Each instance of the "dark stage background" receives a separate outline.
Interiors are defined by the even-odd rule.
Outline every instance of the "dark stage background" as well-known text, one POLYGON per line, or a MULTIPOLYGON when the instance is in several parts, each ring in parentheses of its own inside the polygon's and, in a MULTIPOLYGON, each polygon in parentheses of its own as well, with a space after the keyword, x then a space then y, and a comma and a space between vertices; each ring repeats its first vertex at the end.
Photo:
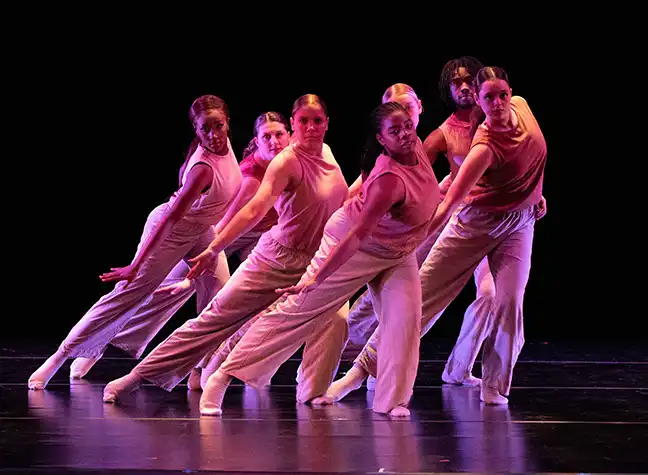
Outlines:
MULTIPOLYGON (((552 72, 564 70, 566 52, 540 45, 524 51, 489 47, 476 41, 472 47, 436 41, 434 35, 418 41, 352 42, 318 41, 306 36, 300 43, 257 34, 250 46, 237 46, 233 38, 216 31, 210 41, 185 37, 182 45, 175 43, 183 35, 138 36, 85 28, 82 35, 40 35, 37 48, 17 48, 11 56, 14 86, 4 94, 16 128, 4 129, 16 150, 7 167, 13 204, 6 212, 9 239, 5 293, 12 304, 3 316, 11 322, 1 338, 58 342, 91 305, 113 286, 101 283, 97 276, 111 267, 127 265, 132 258, 148 213, 176 190, 178 170, 193 134, 186 114, 193 99, 208 92, 224 97, 230 108, 234 150, 239 158, 252 133, 253 119, 264 110, 277 110, 289 116, 293 101, 303 93, 317 93, 327 102, 331 119, 327 140, 350 183, 358 174, 358 160, 364 140, 368 113, 378 104, 385 88, 396 82, 406 82, 416 89, 425 106, 418 133, 422 140, 451 113, 440 102, 436 85, 444 61, 467 53, 475 56, 488 65, 499 65, 508 71, 514 93, 526 97, 549 143, 544 192, 548 202, 548 215, 536 225, 532 267, 525 303, 526 336, 528 340, 632 338, 639 336, 635 315, 624 311, 613 313, 614 325, 604 323, 611 313, 592 298, 605 289, 591 285, 573 257, 574 250, 587 242, 572 244, 572 229, 566 226, 570 210, 561 180, 571 159, 566 150, 571 138, 564 124, 564 109, 555 107, 563 86, 551 81, 552 72)), ((456 338, 463 312, 475 294, 472 280, 427 338, 456 338)), ((193 300, 167 325, 160 337, 195 315, 193 300)), ((448 171, 447 161, 440 159, 435 166, 439 181, 448 171)))

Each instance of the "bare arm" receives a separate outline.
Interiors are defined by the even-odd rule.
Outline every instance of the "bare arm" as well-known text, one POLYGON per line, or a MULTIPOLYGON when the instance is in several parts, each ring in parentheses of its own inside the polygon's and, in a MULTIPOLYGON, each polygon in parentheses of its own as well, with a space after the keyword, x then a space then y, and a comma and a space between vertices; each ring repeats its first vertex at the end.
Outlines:
POLYGON ((353 183, 349 188, 349 192, 348 197, 347 199, 352 197, 356 195, 361 191, 363 179, 362 181, 362 175, 360 175, 353 183))
POLYGON ((258 224, 274 204, 281 193, 289 187, 296 186, 301 180, 301 168, 296 158, 290 155, 276 156, 270 164, 259 188, 250 201, 238 211, 222 229, 215 239, 211 242, 207 249, 195 258, 188 261, 194 265, 187 275, 187 279, 193 279, 209 269, 213 268, 217 261, 217 254, 226 248, 234 242, 241 236, 258 224))
POLYGON ((113 268, 111 272, 102 274, 100 277, 103 282, 126 280, 129 282, 133 280, 142 265, 168 236, 176 223, 183 217, 192 204, 200 195, 205 188, 212 182, 213 174, 211 167, 205 164, 198 163, 191 169, 183 186, 177 198, 173 203, 169 212, 151 232, 131 265, 123 268, 113 268))
POLYGON ((437 229, 445 223, 456 209, 463 201, 470 191, 488 168, 494 163, 494 154, 488 146, 482 144, 478 144, 471 149, 459 170, 457 176, 450 186, 445 198, 440 204, 430 225, 429 231, 430 233, 437 229))
POLYGON ((367 191, 367 199, 357 222, 349 232, 331 252, 327 257, 318 271, 310 280, 289 288, 276 290, 280 293, 287 292, 294 293, 310 291, 333 273, 353 256, 358 249, 362 240, 372 232, 382 217, 396 204, 403 201, 405 197, 405 188, 401 179, 392 174, 385 174, 375 180, 367 191))
POLYGON ((547 203, 545 198, 542 194, 540 201, 536 204, 534 208, 535 212, 535 216, 536 220, 542 219, 546 214, 547 210, 547 203))
POLYGON ((301 179, 301 168, 294 157, 287 155, 274 159, 270 164, 259 188, 252 198, 229 222, 209 246, 210 251, 218 253, 226 248, 242 235, 258 224, 274 204, 284 190, 301 179))
POLYGON ((254 196, 260 187, 261 183, 258 179, 251 177, 245 177, 243 180, 236 197, 230 205, 227 211, 215 228, 216 233, 218 234, 229 224, 232 219, 254 196))
POLYGON ((428 135, 423 144, 423 148, 431 164, 434 163, 439 153, 447 152, 447 144, 444 136, 441 130, 438 128, 428 135))

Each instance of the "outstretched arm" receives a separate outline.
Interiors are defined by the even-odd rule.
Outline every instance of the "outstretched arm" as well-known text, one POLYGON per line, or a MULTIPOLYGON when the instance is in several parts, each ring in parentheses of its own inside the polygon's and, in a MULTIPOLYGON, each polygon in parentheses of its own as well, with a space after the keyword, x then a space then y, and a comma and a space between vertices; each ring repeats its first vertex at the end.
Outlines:
POLYGON ((253 197, 229 222, 220 232, 204 252, 188 262, 194 265, 187 276, 191 280, 216 265, 218 253, 226 248, 234 242, 241 236, 258 224, 274 204, 282 192, 291 186, 295 186, 301 179, 301 168, 296 158, 290 155, 276 156, 269 166, 259 188, 253 197))
POLYGON ((316 274, 310 279, 295 286, 283 289, 277 289, 278 294, 286 292, 292 293, 307 292, 313 289, 349 260, 358 249, 362 240, 372 232, 382 217, 396 204, 403 201, 405 197, 405 189, 402 180, 393 174, 385 174, 374 181, 367 191, 367 199, 357 222, 349 232, 331 252, 327 257, 316 274))
POLYGON ((244 177, 236 197, 235 198, 228 208, 224 216, 216 226, 215 229, 216 234, 218 234, 229 224, 232 219, 255 195, 260 188, 261 182, 257 179, 253 177, 244 177))
POLYGON ((470 191, 488 168, 494 161, 494 155, 491 149, 487 145, 479 144, 472 148, 460 168, 456 178, 452 183, 444 199, 439 205, 430 225, 429 233, 433 232, 443 225, 452 215, 456 209, 463 201, 470 191))
POLYGON ((439 153, 447 152, 447 144, 444 136, 441 129, 437 129, 430 133, 423 143, 423 148, 431 164, 434 163, 439 153))
POLYGON ((154 252, 170 233, 176 223, 182 219, 192 204, 209 185, 212 181, 213 175, 212 168, 205 164, 198 163, 189 172, 184 185, 177 198, 173 203, 169 212, 151 232, 133 262, 128 266, 120 268, 111 268, 111 272, 104 273, 99 277, 103 282, 118 281, 126 280, 128 286, 136 276, 141 266, 154 252))

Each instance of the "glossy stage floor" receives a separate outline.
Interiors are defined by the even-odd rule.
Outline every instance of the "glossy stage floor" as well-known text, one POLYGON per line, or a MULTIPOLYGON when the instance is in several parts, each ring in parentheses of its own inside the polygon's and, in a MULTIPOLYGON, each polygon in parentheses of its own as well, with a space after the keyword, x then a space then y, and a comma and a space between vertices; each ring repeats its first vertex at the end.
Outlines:
MULTIPOLYGON (((320 409, 294 403, 294 378, 299 359, 292 359, 281 368, 268 391, 259 392, 236 383, 225 397, 223 418, 200 417, 198 410, 199 393, 187 392, 185 384, 168 393, 148 385, 116 406, 101 403, 104 383, 129 371, 134 361, 111 351, 82 382, 67 380, 68 363, 44 391, 27 391, 27 377, 55 347, 46 345, 4 344, 0 352, 0 473, 90 473, 94 474, 223 472, 266 473, 369 473, 490 472, 648 472, 648 355, 645 344, 528 342, 517 367, 509 407, 484 406, 479 400, 478 390, 441 384, 440 377, 451 343, 425 340, 410 419, 394 421, 371 411, 372 395, 364 387, 338 404, 320 409)), ((347 370, 351 364, 344 362, 339 371, 347 370)))

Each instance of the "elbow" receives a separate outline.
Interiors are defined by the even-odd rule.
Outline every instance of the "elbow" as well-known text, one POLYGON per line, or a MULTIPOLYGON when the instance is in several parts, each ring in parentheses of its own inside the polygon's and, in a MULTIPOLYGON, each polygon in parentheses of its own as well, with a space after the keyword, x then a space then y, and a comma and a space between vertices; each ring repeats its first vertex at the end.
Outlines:
POLYGON ((265 215, 267 211, 263 211, 265 207, 261 204, 253 201, 243 208, 246 213, 245 219, 248 221, 254 221, 261 218, 265 215))

